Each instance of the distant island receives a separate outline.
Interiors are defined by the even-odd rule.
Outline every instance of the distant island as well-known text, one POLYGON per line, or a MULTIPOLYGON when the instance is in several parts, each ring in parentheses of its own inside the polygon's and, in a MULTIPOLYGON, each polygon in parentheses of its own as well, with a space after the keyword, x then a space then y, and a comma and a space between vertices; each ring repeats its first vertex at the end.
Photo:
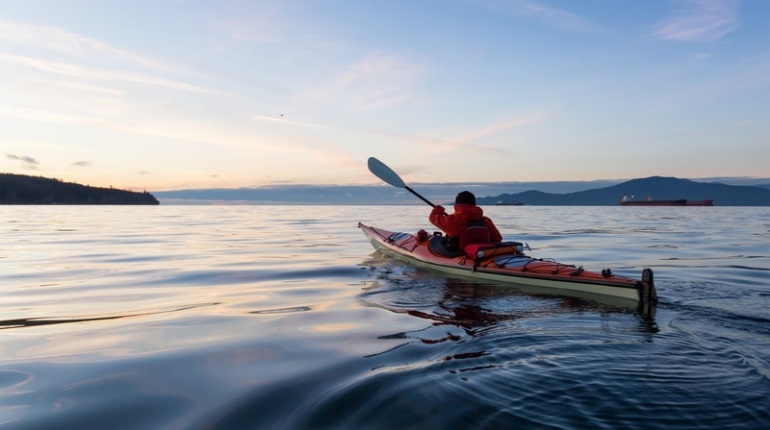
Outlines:
MULTIPOLYGON (((649 198, 656 200, 713 200, 714 206, 770 206, 770 178, 761 178, 749 181, 744 178, 727 178, 705 182, 669 177, 655 176, 625 181, 549 182, 530 182, 414 183, 409 186, 431 201, 450 207, 458 191, 469 190, 475 194, 480 205, 489 206, 583 205, 588 206, 619 206, 624 193, 634 200, 645 200, 649 198), (724 184, 721 180, 733 180, 735 185, 724 184)), ((249 188, 194 189, 154 192, 164 204, 235 204, 258 205, 423 205, 424 203, 404 189, 383 184, 371 185, 335 185, 284 184, 249 188)))
MULTIPOLYGON (((634 179, 612 186, 596 189, 562 194, 546 193, 534 190, 513 194, 503 194, 492 197, 476 198, 479 205, 493 205, 501 201, 514 201, 529 205, 619 205, 624 196, 633 201, 658 201, 681 202, 695 201, 708 202, 710 206, 770 206, 770 189, 759 186, 750 186, 728 185, 721 183, 708 183, 670 177, 653 176, 646 178, 634 179)), ((676 206, 669 204, 665 206, 676 206)))
POLYGON ((7 205, 49 205, 53 204, 74 205, 159 205, 159 201, 151 194, 145 191, 140 193, 131 191, 87 186, 75 183, 70 183, 55 179, 24 175, 0 173, 0 204, 7 205))

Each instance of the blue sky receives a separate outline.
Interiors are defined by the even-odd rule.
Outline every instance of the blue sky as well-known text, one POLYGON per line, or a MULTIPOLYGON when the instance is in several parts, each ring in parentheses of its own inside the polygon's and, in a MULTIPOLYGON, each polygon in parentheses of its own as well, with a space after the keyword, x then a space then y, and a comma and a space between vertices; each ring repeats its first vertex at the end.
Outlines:
POLYGON ((367 157, 376 156, 410 182, 546 181, 636 178, 657 175, 691 178, 722 176, 770 177, 770 2, 759 0, 585 0, 378 0, 367 1, 303 0, 152 0, 113 1, 81 0, 0 1, 0 171, 36 175, 99 186, 154 191, 186 188, 243 187, 278 184, 377 184, 366 168, 367 157))

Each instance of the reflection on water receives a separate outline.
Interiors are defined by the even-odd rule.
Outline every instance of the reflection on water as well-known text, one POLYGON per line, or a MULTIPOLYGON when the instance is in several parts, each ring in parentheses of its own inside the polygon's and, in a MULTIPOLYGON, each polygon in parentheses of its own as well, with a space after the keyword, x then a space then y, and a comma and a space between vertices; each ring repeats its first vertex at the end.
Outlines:
POLYGON ((441 273, 423 269, 411 268, 403 263, 391 259, 378 252, 361 264, 379 269, 379 280, 370 284, 360 298, 368 305, 433 321, 439 324, 452 324, 468 328, 491 325, 506 321, 543 316, 553 316, 563 312, 636 313, 645 331, 656 332, 655 312, 643 312, 641 307, 630 307, 627 301, 594 296, 590 298, 573 297, 575 292, 563 292, 518 285, 464 280, 444 277, 441 273), (423 289, 441 290, 440 297, 435 293, 420 295, 414 293, 423 289), (405 281, 409 284, 407 293, 402 286, 405 281), (406 296, 414 301, 405 300, 406 296), (404 271, 413 272, 405 275, 404 271))
POLYGON ((206 303, 202 304, 194 304, 178 307, 149 310, 136 312, 128 314, 114 315, 97 315, 74 317, 33 318, 25 318, 5 320, 0 320, 0 330, 7 329, 25 327, 64 324, 92 322, 138 317, 157 315, 168 313, 179 312, 192 309, 209 306, 215 306, 220 303, 206 303))
POLYGON ((655 330, 655 307, 646 308, 621 299, 570 291, 563 291, 509 283, 447 278, 441 272, 414 268, 405 263, 390 258, 376 251, 372 256, 360 264, 378 271, 380 281, 374 283, 366 289, 365 300, 368 304, 392 311, 465 326, 484 325, 506 320, 534 316, 541 314, 555 314, 564 310, 573 311, 626 312, 630 310, 636 310, 645 322, 646 327, 650 330, 655 330), (411 295, 402 291, 398 284, 408 281, 410 291, 416 290, 414 279, 428 283, 432 288, 443 287, 444 293, 440 298, 433 295, 427 296, 428 303, 414 302, 415 307, 435 305, 434 313, 429 314, 417 309, 409 309, 403 301, 403 297, 411 295), (482 307, 478 303, 501 303, 505 303, 505 308, 498 313, 482 307), (397 295, 400 299, 393 303, 387 303, 390 295, 397 295), (381 296, 383 301, 371 301, 381 296), (403 271, 412 272, 404 275, 403 271))

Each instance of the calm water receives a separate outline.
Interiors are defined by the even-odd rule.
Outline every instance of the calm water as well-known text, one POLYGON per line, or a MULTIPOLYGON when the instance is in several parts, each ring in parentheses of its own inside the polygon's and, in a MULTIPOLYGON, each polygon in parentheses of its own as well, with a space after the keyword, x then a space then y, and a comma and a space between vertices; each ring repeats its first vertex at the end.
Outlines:
POLYGON ((427 228, 428 205, 408 207, 238 206, 83 207, 0 206, 0 427, 6 429, 246 429, 250 428, 449 429, 553 428, 767 429, 770 425, 770 208, 487 207, 507 239, 529 242, 532 255, 638 277, 643 267, 653 267, 660 300, 654 322, 646 322, 634 310, 586 300, 517 289, 490 283, 473 283, 415 269, 375 254, 356 226, 359 221, 404 232, 427 228))

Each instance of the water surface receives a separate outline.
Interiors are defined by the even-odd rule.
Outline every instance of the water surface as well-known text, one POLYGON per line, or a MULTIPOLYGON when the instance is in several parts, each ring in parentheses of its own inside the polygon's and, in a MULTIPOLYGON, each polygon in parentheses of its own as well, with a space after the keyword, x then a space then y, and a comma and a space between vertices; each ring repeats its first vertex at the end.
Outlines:
POLYGON ((397 231, 429 230, 426 206, 168 206, 150 207, 0 206, 2 241, 0 254, 0 427, 12 429, 88 428, 238 429, 247 428, 641 428, 768 428, 770 418, 770 208, 486 207, 507 239, 530 243, 531 255, 638 278, 643 267, 653 267, 660 301, 654 320, 646 321, 634 310, 597 301, 491 283, 477 283, 415 268, 376 254, 356 226, 359 221, 397 231))

